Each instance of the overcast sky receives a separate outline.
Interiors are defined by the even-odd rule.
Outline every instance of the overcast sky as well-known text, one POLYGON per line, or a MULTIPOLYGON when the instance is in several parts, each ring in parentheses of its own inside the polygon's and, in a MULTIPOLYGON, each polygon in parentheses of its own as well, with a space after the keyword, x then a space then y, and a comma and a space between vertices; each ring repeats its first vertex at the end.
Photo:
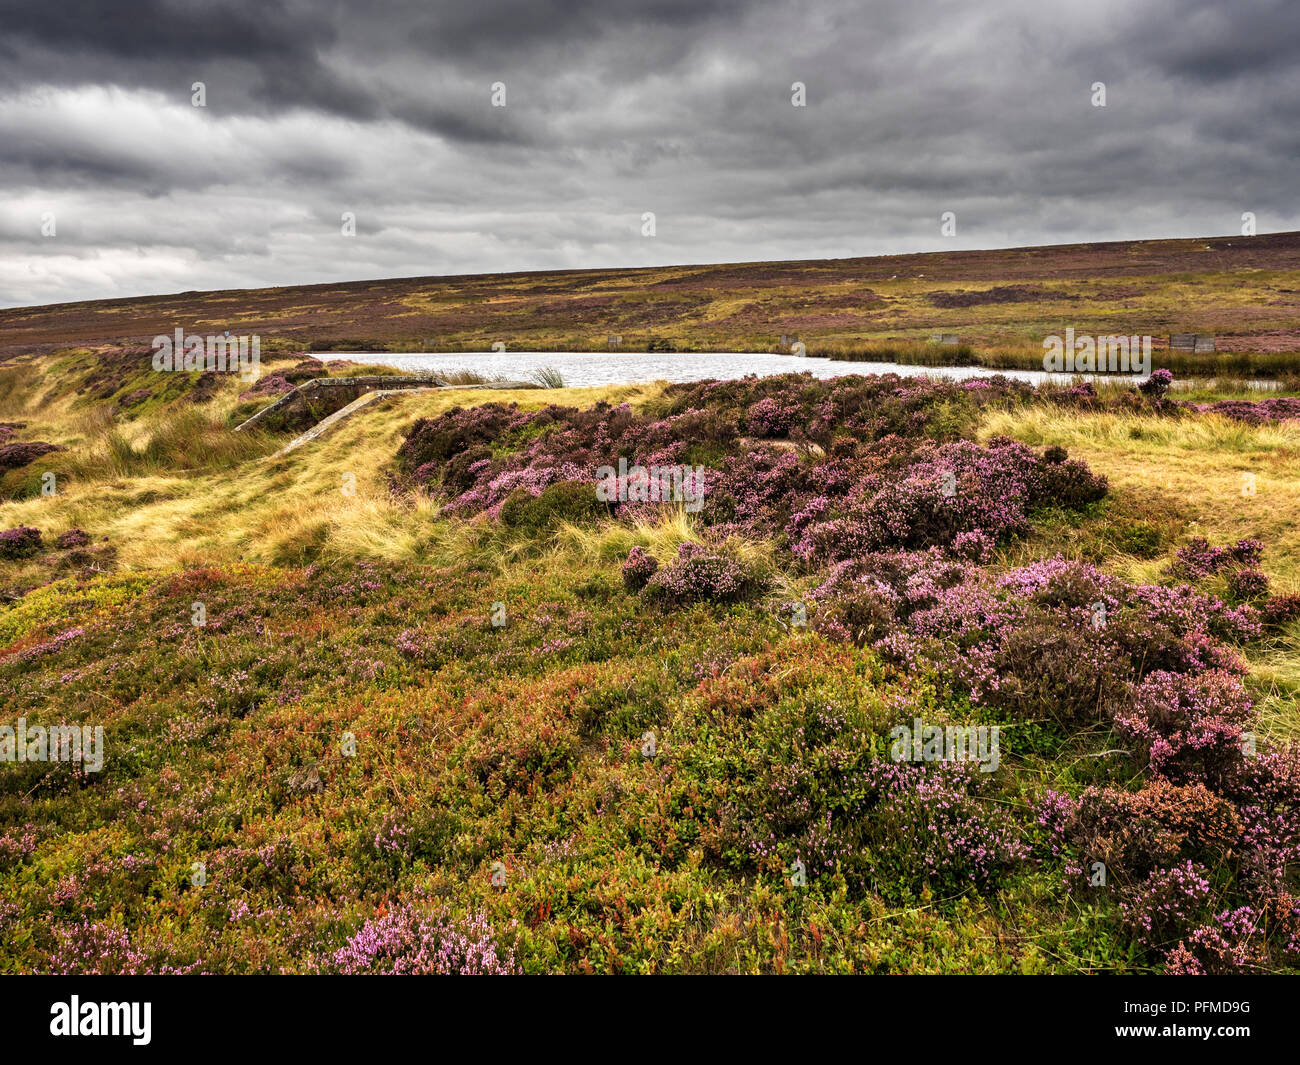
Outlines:
POLYGON ((1300 228, 1300 8, 1295 0, 808 0, 390 0, 356 2, 0 0, 0 305, 9 306, 189 290, 449 273, 802 258, 1240 232, 1242 212, 1255 212, 1260 233, 1300 228), (792 106, 794 81, 806 84, 806 107, 792 106), (941 233, 944 211, 956 213, 956 236, 941 233), (355 213, 356 236, 343 236, 343 212, 355 213), (206 107, 193 106, 193 83, 204 82, 206 107), (1106 107, 1094 107, 1094 82, 1104 82, 1106 107), (492 106, 496 82, 505 84, 505 107, 492 106), (643 213, 654 212, 655 235, 643 235, 643 213))

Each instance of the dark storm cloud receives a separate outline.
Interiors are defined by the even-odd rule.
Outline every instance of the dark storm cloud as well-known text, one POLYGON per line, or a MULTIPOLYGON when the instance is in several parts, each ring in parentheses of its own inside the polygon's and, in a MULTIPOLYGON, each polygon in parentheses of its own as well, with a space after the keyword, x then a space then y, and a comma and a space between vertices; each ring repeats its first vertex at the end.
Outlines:
POLYGON ((1300 21, 1284 0, 1094 0, 1074 2, 932 0, 866 5, 854 0, 487 0, 453 3, 404 0, 371 3, 145 2, 85 5, 0 1, 0 304, 196 288, 448 272, 852 255, 927 249, 1236 232, 1242 211, 1257 211, 1261 230, 1300 228, 1291 179, 1300 150, 1300 21), (956 211, 958 236, 940 237, 939 215, 956 211), (791 82, 806 82, 808 107, 791 107, 791 82), (192 82, 206 83, 207 107, 190 106, 192 82), (1107 107, 1091 107, 1092 83, 1106 82, 1107 107), (356 213, 357 237, 341 236, 343 212, 356 213), (490 106, 493 83, 506 84, 507 107, 490 106), (645 211, 658 219, 654 239, 639 232, 645 211), (59 218, 57 236, 41 235, 45 215, 59 218))
POLYGON ((6 30, 0 41, 0 88, 12 89, 35 83, 71 86, 92 84, 155 89, 178 100, 188 100, 194 80, 212 82, 228 111, 272 112, 303 105, 354 118, 373 118, 377 113, 376 102, 323 62, 322 55, 336 43, 338 26, 313 16, 305 4, 177 3, 164 0, 135 0, 120 4, 38 4, 25 0, 0 0, 0 23, 6 30))
POLYGON ((8 51, 16 53, 20 44, 36 45, 77 56, 97 53, 125 61, 151 62, 160 56, 192 50, 198 43, 209 58, 270 58, 307 55, 336 37, 335 26, 312 15, 310 4, 285 4, 177 2, 166 0, 140 0, 118 4, 87 3, 33 4, 15 0, 5 0, 0 9, 6 26, 8 51))
POLYGON ((1300 15, 1293 0, 1256 0, 1246 3, 1227 3, 1217 0, 1176 3, 1170 0, 1143 14, 1138 27, 1139 49, 1165 72, 1198 84, 1246 78, 1253 79, 1295 72, 1297 53, 1300 48, 1300 15))

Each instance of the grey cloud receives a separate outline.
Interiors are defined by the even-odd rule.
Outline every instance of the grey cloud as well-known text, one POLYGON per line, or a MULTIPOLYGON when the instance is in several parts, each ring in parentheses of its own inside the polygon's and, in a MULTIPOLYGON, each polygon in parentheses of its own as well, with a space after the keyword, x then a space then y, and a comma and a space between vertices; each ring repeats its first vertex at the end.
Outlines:
POLYGON ((1300 228, 1292 178, 1300 148, 1300 23, 1283 0, 1053 0, 932 0, 867 6, 853 0, 483 0, 473 3, 394 0, 369 4, 154 1, 91 6, 0 0, 0 304, 106 295, 85 270, 59 275, 59 263, 99 259, 121 288, 184 289, 452 272, 810 257, 946 248, 1234 232, 1242 210, 1259 211, 1261 230, 1300 228), (60 210, 59 240, 39 237, 39 211, 60 210), (349 244, 337 232, 340 211, 357 211, 359 235, 349 244), (940 211, 958 211, 958 238, 946 242, 939 234, 940 211), (208 108, 189 108, 191 81, 208 82, 208 108), (656 211, 659 236, 639 237, 640 214, 656 211), (490 84, 507 83, 508 107, 489 106, 490 84), (807 83, 808 107, 790 106, 790 83, 807 83), (1105 80, 1109 106, 1091 107, 1090 86, 1105 80), (158 265, 135 271, 141 254, 158 265))

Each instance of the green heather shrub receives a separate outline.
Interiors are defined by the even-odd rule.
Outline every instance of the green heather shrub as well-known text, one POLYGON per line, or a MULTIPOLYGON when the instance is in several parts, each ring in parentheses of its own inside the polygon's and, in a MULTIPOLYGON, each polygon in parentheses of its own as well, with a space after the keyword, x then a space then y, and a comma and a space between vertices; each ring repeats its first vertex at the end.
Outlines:
POLYGON ((593 522, 607 514, 607 506, 597 498, 592 482, 565 481, 552 484, 535 497, 524 488, 515 489, 501 505, 500 518, 504 525, 531 538, 553 529, 563 522, 579 525, 593 522))
POLYGON ((1116 530, 1115 539, 1116 547, 1127 553, 1143 559, 1150 559, 1158 557, 1162 550, 1165 538, 1158 526, 1151 522, 1137 521, 1127 524, 1123 524, 1116 530))

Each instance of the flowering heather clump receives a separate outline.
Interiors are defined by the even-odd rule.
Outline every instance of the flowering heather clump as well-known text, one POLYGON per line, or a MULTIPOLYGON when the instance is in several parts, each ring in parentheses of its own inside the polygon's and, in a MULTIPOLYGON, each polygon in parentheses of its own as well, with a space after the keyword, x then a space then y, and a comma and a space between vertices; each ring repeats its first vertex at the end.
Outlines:
POLYGON ((946 689, 976 705, 995 707, 1019 720, 1049 720, 1063 731, 1096 721, 1110 725, 1129 744, 1138 763, 1179 783, 1202 782, 1221 792, 1239 778, 1244 732, 1254 711, 1239 677, 1245 666, 1221 641, 1253 639, 1261 631, 1250 607, 1234 608, 1191 589, 1129 584, 1084 564, 1057 557, 996 576, 971 564, 954 564, 933 548, 928 552, 876 553, 839 565, 811 597, 816 606, 814 627, 828 636, 868 645, 907 673, 926 672, 939 678, 946 689))
POLYGON ((958 533, 951 543, 951 552, 958 557, 982 564, 986 564, 991 560, 995 546, 995 541, 988 533, 982 530, 973 530, 958 533))
POLYGON ((31 661, 44 655, 56 653, 62 649, 68 643, 84 635, 85 628, 78 626, 59 634, 47 641, 29 647, 22 651, 21 656, 22 661, 31 661))
POLYGON ((43 548, 41 531, 35 527, 20 526, 0 531, 0 559, 15 560, 30 557, 38 553, 43 548))
POLYGON ((759 437, 782 437, 788 433, 801 412, 799 407, 792 403, 785 403, 774 397, 769 396, 760 400, 749 407, 746 416, 746 425, 750 432, 759 437))
POLYGON ((50 956, 48 975, 183 975, 197 972, 200 963, 177 965, 165 960, 151 960, 146 952, 134 945, 129 931, 101 921, 84 918, 78 923, 56 925, 54 929, 55 948, 50 956))
POLYGON ((649 600, 667 606, 681 606, 696 602, 737 603, 760 590, 757 583, 737 560, 725 554, 712 552, 694 543, 687 542, 680 545, 678 558, 670 565, 654 573, 645 584, 642 594, 649 600))
POLYGON ((1141 944, 1157 951, 1169 951, 1168 962, 1171 971, 1205 971, 1195 954, 1175 945, 1207 917, 1212 888, 1206 868, 1221 862, 1241 837, 1242 821, 1231 804, 1199 784, 1181 788, 1158 779, 1136 792, 1090 787, 1076 800, 1049 792, 1039 810, 1039 823, 1049 830, 1053 855, 1071 849, 1079 858, 1065 868, 1078 892, 1095 892, 1088 879, 1098 861, 1104 866, 1108 885, 1119 893, 1122 916, 1141 944))
POLYGON ((881 868, 876 875, 883 874, 895 862, 894 876, 920 877, 951 889, 970 884, 987 890, 1003 874, 1029 854, 1016 824, 993 804, 980 800, 978 770, 942 763, 931 768, 879 761, 873 764, 884 799, 873 826, 878 834, 875 848, 881 868), (912 844, 906 850, 888 845, 891 840, 906 839, 912 844))
POLYGON ((21 829, 16 827, 0 837, 0 864, 11 863, 15 865, 29 858, 34 852, 36 848, 36 835, 33 830, 34 826, 29 823, 24 825, 21 829))
POLYGON ((859 553, 891 547, 951 546, 965 533, 959 551, 985 557, 999 539, 1023 535, 1029 528, 1029 514, 1037 508, 1052 504, 1076 509, 1104 497, 1107 483, 1076 462, 1041 458, 1023 444, 996 438, 985 448, 967 440, 945 444, 898 471, 866 474, 853 485, 837 516, 825 507, 815 522, 806 522, 793 552, 806 561, 838 561, 859 553))
POLYGON ((1232 910, 1225 910, 1214 915, 1211 922, 1193 930, 1187 940, 1190 950, 1181 943, 1179 947, 1190 953, 1202 971, 1224 974, 1245 972, 1262 968, 1268 961, 1265 939, 1265 924, 1261 915, 1249 906, 1242 906, 1232 910))
POLYGON ((1212 672, 1196 677, 1149 676, 1138 693, 1138 707, 1117 719, 1117 732, 1149 751, 1152 780, 1136 792, 1090 787, 1076 800, 1050 794, 1040 809, 1039 822, 1050 831, 1054 856, 1069 851, 1077 857, 1065 867, 1080 889, 1093 863, 1101 861, 1119 893, 1125 917, 1144 946, 1167 953, 1170 972, 1228 972, 1294 957, 1300 942, 1300 911, 1286 889, 1286 871, 1300 861, 1300 749, 1293 747, 1253 757, 1245 752, 1241 724, 1250 719, 1250 705, 1237 679, 1212 672), (1236 867, 1235 882, 1214 881, 1213 898, 1234 905, 1206 924, 1211 879, 1206 870, 1221 870, 1236 867), (1269 930, 1251 915, 1268 912, 1278 916, 1269 930))
MULTIPOLYGON (((1033 390, 997 376, 978 391, 930 378, 848 377, 819 381, 807 374, 669 386, 652 414, 600 402, 587 410, 553 405, 531 413, 497 403, 453 411, 414 423, 398 453, 398 465, 414 484, 442 491, 447 514, 501 516, 512 492, 538 496, 557 482, 592 482, 601 466, 685 464, 689 448, 704 449, 710 460, 700 520, 720 533, 779 538, 808 566, 833 562, 884 547, 946 545, 962 535, 959 551, 968 558, 987 559, 997 541, 1026 533, 1031 513, 1047 506, 1079 509, 1105 496, 1106 482, 1056 449, 1044 458, 1010 439, 993 440, 985 448, 960 436, 974 426, 980 407, 1023 401, 1033 390), (798 452, 755 441, 785 435, 812 446, 798 452)), ((620 519, 643 517, 640 504, 612 503, 608 515, 620 519)))
POLYGON ((1064 388, 1053 389, 1048 395, 1052 402, 1062 406, 1085 409, 1092 409, 1100 406, 1100 399, 1094 385, 1089 381, 1077 381, 1064 388))
POLYGON ((24 467, 46 454, 65 450, 63 446, 37 441, 0 444, 0 473, 24 467))
POLYGON ((1134 388, 1100 394, 1091 381, 1076 382, 1067 387, 1047 386, 1045 393, 1047 399, 1054 404, 1082 411, 1107 411, 1174 418, 1184 416, 1190 407, 1168 398, 1173 376, 1169 370, 1158 369, 1134 388))
POLYGON ((1107 866, 1108 878, 1129 885, 1142 881, 1153 869, 1174 864, 1185 854, 1203 864, 1214 861, 1216 856, 1241 836, 1243 821, 1232 803, 1199 784, 1179 786, 1157 777, 1136 791, 1095 786, 1085 789, 1076 799, 1049 791, 1044 797, 1038 812, 1039 823, 1049 830, 1052 853, 1061 854, 1067 847, 1076 853, 1078 861, 1066 865, 1066 872, 1075 878, 1074 885, 1083 888, 1091 863, 1100 860, 1107 866))
MULTIPOLYGON (((262 376, 248 389, 238 396, 240 402, 262 398, 276 397, 293 391, 297 385, 314 378, 328 376, 328 369, 325 363, 313 358, 309 358, 289 368, 279 369, 262 376)), ((335 363, 336 367, 345 364, 335 363)))
POLYGON ((1148 396, 1157 398, 1162 397, 1169 391, 1174 376, 1170 370, 1161 368, 1152 372, 1148 378, 1137 386, 1140 392, 1148 396))
POLYGON ((791 451, 780 451, 768 445, 758 445, 739 454, 723 458, 721 471, 709 479, 702 515, 709 524, 759 535, 776 534, 784 523, 795 521, 794 510, 808 517, 820 513, 818 499, 823 510, 827 502, 823 492, 843 491, 846 481, 840 474, 840 464, 833 462, 811 467, 791 451))
POLYGON ((1300 594, 1288 594, 1269 598, 1260 608, 1260 614, 1261 622, 1270 629, 1280 629, 1300 618, 1300 594))
POLYGON ((412 425, 398 453, 399 463, 410 469, 433 464, 440 464, 476 445, 487 445, 495 442, 509 430, 516 430, 534 422, 545 424, 548 410, 532 415, 519 413, 516 403, 507 407, 497 402, 466 409, 458 407, 432 419, 420 418, 412 425))
POLYGON ((1199 975, 1205 975, 1206 971, 1197 958, 1184 944, 1180 943, 1167 957, 1165 971, 1169 975, 1182 975, 1186 976, 1199 975))
POLYGON ((120 398, 119 405, 124 408, 130 408, 142 403, 153 395, 152 389, 147 388, 134 389, 120 398))
POLYGON ((74 528, 61 533, 56 539, 56 547, 62 550, 74 549, 88 545, 91 541, 90 535, 78 528, 74 528))
POLYGON ((1171 568, 1173 574, 1194 581, 1202 580, 1213 575, 1230 566, 1254 567, 1258 562, 1263 550, 1262 542, 1255 539, 1240 539, 1234 545, 1223 547, 1212 547, 1205 538, 1197 537, 1175 552, 1176 560, 1171 568))
POLYGON ((631 592, 639 592, 655 574, 659 567, 657 560, 639 545, 633 546, 621 570, 622 579, 627 590, 631 592))
POLYGON ((1158 670, 1147 675, 1134 692, 1132 704, 1121 709, 1115 716, 1117 731, 1145 753, 1151 769, 1178 783, 1201 781, 1219 789, 1240 763, 1244 724, 1250 719, 1252 706, 1240 679, 1219 669, 1195 675, 1177 675, 1158 670))
POLYGON ((1104 498, 1109 487, 1104 477, 1092 474, 1084 463, 1068 459, 1062 448, 1048 448, 1036 470, 1036 478, 1031 484, 1030 504, 1032 508, 1051 506, 1079 510, 1104 498))
POLYGON ((419 630, 405 629, 398 634, 395 643, 395 648, 399 655, 412 660, 421 662, 426 661, 430 653, 430 649, 427 639, 419 630))
POLYGON ((1253 601, 1261 599, 1267 596, 1269 591, 1269 582, 1267 576, 1259 570, 1243 568, 1232 573, 1228 578, 1228 586, 1230 595, 1238 601, 1253 601))
POLYGON ((496 934, 484 915, 474 914, 462 920, 453 919, 445 911, 434 912, 420 904, 398 903, 391 910, 366 922, 345 945, 313 965, 312 972, 355 975, 509 975, 519 972, 512 950, 498 946, 496 934))
POLYGON ((149 972, 144 954, 133 947, 129 931, 86 918, 75 925, 54 928, 56 947, 50 959, 50 972, 54 975, 137 975, 149 972))
POLYGON ((1213 413, 1252 425, 1263 425, 1283 421, 1300 420, 1300 398, 1290 397, 1277 397, 1254 402, 1242 400, 1224 400, 1210 403, 1188 404, 1199 413, 1213 413))
POLYGON ((1014 821, 981 794, 987 782, 971 767, 952 764, 914 765, 872 756, 870 736, 858 730, 831 706, 800 709, 782 728, 790 748, 757 753, 763 761, 731 781, 722 816, 725 838, 759 866, 802 860, 810 877, 840 872, 856 895, 873 889, 893 895, 897 885, 925 883, 948 890, 985 889, 1029 854, 1014 821), (787 841, 788 852, 777 852, 778 841, 787 841))
POLYGON ((1205 869, 1187 860, 1180 865, 1153 871, 1144 883, 1131 891, 1121 908, 1126 920, 1145 943, 1157 944, 1195 924, 1210 895, 1210 885, 1205 869))
POLYGON ((936 605, 949 589, 961 586, 969 596, 975 569, 969 562, 953 559, 935 547, 925 551, 876 552, 840 563, 833 567, 827 580, 812 592, 809 598, 817 605, 814 626, 831 637, 851 640, 858 644, 882 645, 884 636, 923 611, 936 605))
POLYGON ((1236 802, 1243 821, 1242 846, 1244 871, 1249 885, 1270 897, 1279 889, 1287 870, 1300 862, 1300 746, 1292 745, 1258 755, 1241 758, 1236 775, 1223 789, 1236 802))

